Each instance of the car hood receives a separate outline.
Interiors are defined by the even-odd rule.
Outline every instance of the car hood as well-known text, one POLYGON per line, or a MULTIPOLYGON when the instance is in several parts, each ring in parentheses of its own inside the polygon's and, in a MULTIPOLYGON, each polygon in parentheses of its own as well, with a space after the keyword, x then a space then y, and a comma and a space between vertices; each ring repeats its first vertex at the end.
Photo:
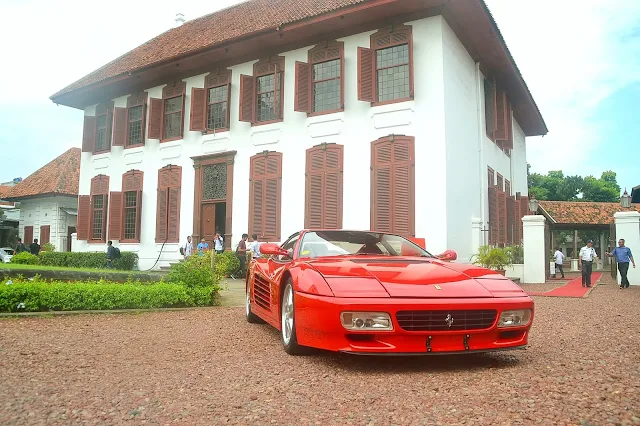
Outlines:
POLYGON ((397 257, 373 258, 365 257, 357 258, 327 259, 315 259, 307 262, 315 269, 324 276, 335 295, 347 297, 351 291, 355 294, 360 293, 358 288, 366 278, 377 280, 390 297, 443 298, 486 298, 495 297, 499 292, 501 297, 526 294, 518 285, 493 271, 472 265, 446 263, 433 258, 397 257))

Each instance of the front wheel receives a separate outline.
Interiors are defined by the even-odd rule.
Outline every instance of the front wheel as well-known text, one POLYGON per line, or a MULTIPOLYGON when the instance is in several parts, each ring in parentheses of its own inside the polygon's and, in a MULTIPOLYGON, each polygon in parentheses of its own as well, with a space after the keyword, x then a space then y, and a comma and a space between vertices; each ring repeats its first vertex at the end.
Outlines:
POLYGON ((303 353, 303 347, 298 344, 297 340, 295 318, 294 295, 292 281, 290 277, 286 283, 281 302, 281 332, 282 340, 285 352, 291 355, 297 355, 303 353))

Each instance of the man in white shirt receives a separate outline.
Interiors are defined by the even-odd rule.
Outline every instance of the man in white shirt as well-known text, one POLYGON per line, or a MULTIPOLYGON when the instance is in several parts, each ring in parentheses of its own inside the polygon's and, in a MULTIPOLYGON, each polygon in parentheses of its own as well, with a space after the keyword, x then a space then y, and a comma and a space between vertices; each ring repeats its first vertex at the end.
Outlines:
MULTIPOLYGON (((563 267, 564 254, 560 251, 559 247, 556 247, 554 255, 555 261, 555 270, 556 274, 558 270, 562 273, 562 278, 565 278, 564 274, 563 267)), ((554 274, 554 279, 555 277, 555 273, 554 274)))
POLYGON ((582 271, 582 287, 591 287, 591 278, 593 262, 597 259, 597 254, 593 246, 593 241, 588 239, 587 245, 581 248, 579 254, 578 260, 582 271))
POLYGON ((252 240, 253 240, 249 248, 251 255, 252 258, 259 258, 261 255, 259 247, 260 247, 260 243, 258 240, 257 234, 253 234, 252 236, 252 240))

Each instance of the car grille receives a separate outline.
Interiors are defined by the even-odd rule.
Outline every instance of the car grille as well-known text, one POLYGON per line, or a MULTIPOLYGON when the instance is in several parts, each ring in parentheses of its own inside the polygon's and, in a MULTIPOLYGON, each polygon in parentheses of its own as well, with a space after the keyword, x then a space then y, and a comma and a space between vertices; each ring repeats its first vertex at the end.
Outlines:
POLYGON ((413 311, 398 311, 395 315, 401 329, 408 331, 443 331, 466 330, 478 330, 490 328, 495 321, 497 314, 497 310, 446 310, 428 311, 417 310, 413 311), (452 319, 451 326, 447 321, 448 318, 452 319))

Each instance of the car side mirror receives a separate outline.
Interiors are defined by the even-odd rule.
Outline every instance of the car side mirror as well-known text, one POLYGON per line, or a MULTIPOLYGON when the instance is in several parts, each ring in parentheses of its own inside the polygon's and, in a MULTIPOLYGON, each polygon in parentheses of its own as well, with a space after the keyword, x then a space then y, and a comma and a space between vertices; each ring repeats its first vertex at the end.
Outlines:
POLYGON ((450 262, 451 261, 455 261, 457 258, 457 253, 453 250, 446 250, 446 251, 436 256, 439 260, 450 262))
POLYGON ((273 243, 265 243, 260 245, 259 249, 262 254, 270 255, 274 255, 289 256, 290 252, 273 243))

